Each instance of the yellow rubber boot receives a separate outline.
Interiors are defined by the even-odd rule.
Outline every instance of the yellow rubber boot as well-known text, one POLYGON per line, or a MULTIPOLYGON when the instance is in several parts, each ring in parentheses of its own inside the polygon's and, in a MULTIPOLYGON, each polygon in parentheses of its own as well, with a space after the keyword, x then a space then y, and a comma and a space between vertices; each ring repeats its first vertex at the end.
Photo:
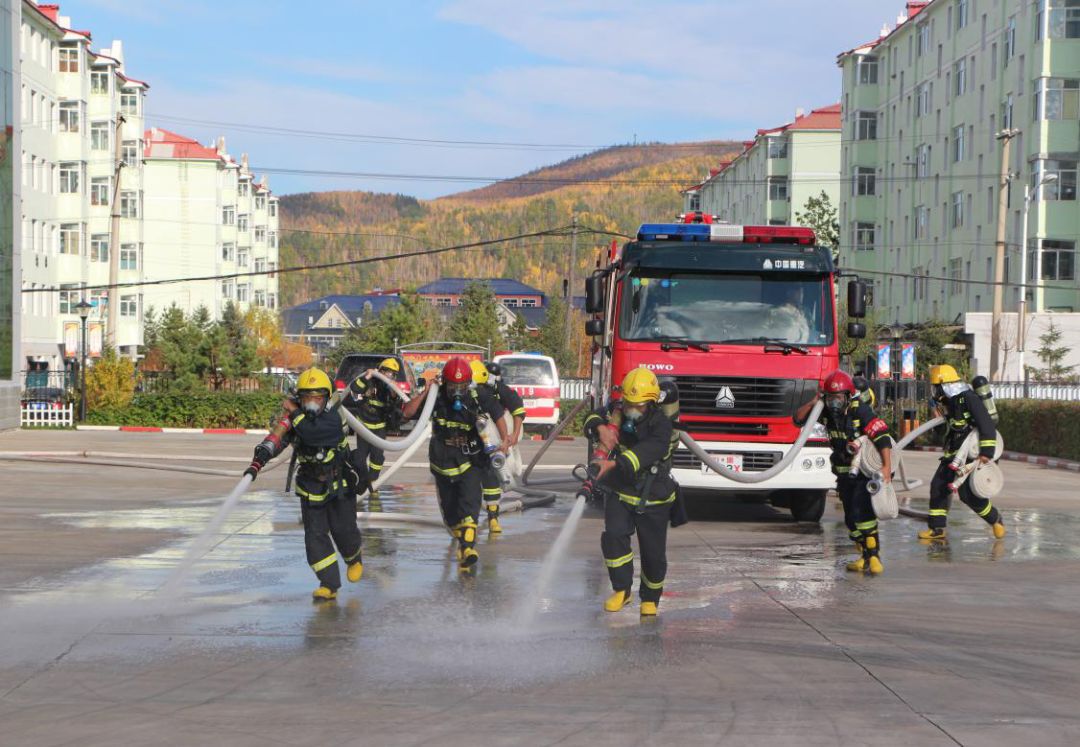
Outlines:
POLYGON ((640 617, 655 617, 658 613, 658 604, 655 602, 647 601, 643 601, 640 606, 640 617))
POLYGON ((488 526, 490 534, 498 534, 503 532, 499 518, 499 504, 492 503, 487 505, 487 509, 489 521, 488 526))
POLYGON ((875 534, 865 537, 866 554, 865 558, 867 570, 872 574, 875 575, 882 573, 884 569, 879 556, 879 547, 878 538, 875 534))
POLYGON ((860 539, 855 543, 860 552, 860 557, 846 564, 846 570, 850 572, 862 572, 866 570, 867 566, 865 555, 865 548, 862 540, 860 539))
POLYGON ((357 560, 347 566, 347 577, 349 581, 355 583, 362 579, 363 567, 361 560, 357 560))
POLYGON ((926 541, 943 541, 947 539, 945 528, 929 528, 919 532, 917 537, 921 540, 926 541))
POLYGON ((467 571, 478 562, 479 554, 473 547, 466 547, 461 552, 461 558, 459 568, 462 571, 467 571))
POLYGON ((337 595, 336 591, 324 586, 320 586, 313 592, 312 596, 314 601, 328 601, 336 599, 337 595))
POLYGON ((623 590, 621 591, 615 591, 612 595, 608 597, 604 604, 605 611, 612 612, 617 612, 631 602, 631 595, 629 590, 623 590))
POLYGON ((1005 537, 1006 533, 1006 529, 1002 521, 1000 520, 992 525, 993 536, 997 539, 1001 539, 1005 537))

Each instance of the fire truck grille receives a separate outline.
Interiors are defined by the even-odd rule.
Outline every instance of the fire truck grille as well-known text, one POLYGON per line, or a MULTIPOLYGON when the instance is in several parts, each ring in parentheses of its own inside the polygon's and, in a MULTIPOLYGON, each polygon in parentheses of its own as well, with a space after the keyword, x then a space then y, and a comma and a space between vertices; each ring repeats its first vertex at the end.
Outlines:
POLYGON ((767 436, 769 431, 767 423, 731 422, 702 422, 682 420, 679 427, 692 434, 728 435, 745 436, 767 436))
MULTIPOLYGON (((781 459, 781 452, 739 452, 723 451, 716 454, 742 454, 743 470, 747 472, 762 472, 776 464, 781 459)), ((674 468, 699 470, 702 464, 701 460, 691 452, 687 450, 679 449, 674 453, 672 461, 674 468)))
MULTIPOLYGON (((687 415, 699 415, 745 417, 778 417, 791 416, 794 410, 797 381, 788 379, 698 376, 674 376, 680 398, 680 413, 687 415)), ((696 424, 690 428, 698 429, 696 424)))

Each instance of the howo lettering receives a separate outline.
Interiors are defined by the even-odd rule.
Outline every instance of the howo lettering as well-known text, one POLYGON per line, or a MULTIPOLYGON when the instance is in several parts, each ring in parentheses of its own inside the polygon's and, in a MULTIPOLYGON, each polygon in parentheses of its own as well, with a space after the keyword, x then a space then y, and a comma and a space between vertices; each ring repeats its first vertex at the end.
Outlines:
MULTIPOLYGON (((719 223, 699 213, 680 217, 684 222, 641 225, 635 240, 611 249, 605 266, 598 268, 586 283, 587 332, 595 338, 592 379, 601 404, 618 395, 617 384, 629 370, 642 365, 679 385, 681 427, 731 471, 763 472, 781 460, 801 432, 793 423, 794 410, 814 397, 823 378, 840 366, 835 293, 836 275, 830 249, 818 246, 812 229, 792 226, 744 226, 719 223)), ((819 520, 828 490, 835 485, 824 427, 816 426, 802 451, 785 471, 759 484, 738 484, 712 471, 682 445, 674 454, 675 476, 681 486, 743 497, 752 495, 790 509, 797 520, 819 520)), ((859 297, 850 313, 859 318, 865 289, 856 281, 848 292, 859 297)), ((864 334, 863 325, 854 322, 848 332, 853 336, 864 334)))

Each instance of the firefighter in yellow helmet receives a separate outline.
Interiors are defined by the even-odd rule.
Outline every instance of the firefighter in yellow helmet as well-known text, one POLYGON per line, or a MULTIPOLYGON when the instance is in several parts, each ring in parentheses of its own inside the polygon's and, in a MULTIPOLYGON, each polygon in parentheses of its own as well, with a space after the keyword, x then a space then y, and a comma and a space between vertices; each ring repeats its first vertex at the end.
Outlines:
POLYGON ((626 375, 621 386, 621 398, 611 407, 589 414, 585 424, 585 433, 608 453, 608 458, 593 462, 599 488, 605 498, 605 527, 601 537, 601 549, 614 592, 604 603, 604 609, 613 613, 630 603, 634 570, 631 537, 636 531, 641 554, 640 615, 647 618, 657 614, 667 571, 666 537, 669 520, 675 525, 678 486, 671 474, 671 460, 674 447, 672 419, 660 408, 661 387, 655 375, 646 368, 635 368, 626 375))
MULTIPOLYGON (((401 368, 396 358, 386 358, 380 362, 377 369, 369 369, 349 384, 353 402, 349 408, 355 411, 362 424, 378 437, 385 438, 387 430, 397 426, 401 419, 401 400, 384 381, 373 377, 375 370, 392 380, 398 380, 401 368)), ((359 493, 368 492, 370 502, 378 501, 379 495, 373 484, 378 478, 385 461, 385 452, 357 435, 356 446, 353 452, 353 463, 360 480, 359 493)))
MULTIPOLYGON (((948 513, 953 493, 952 485, 957 476, 954 466, 961 446, 973 429, 979 432, 978 459, 982 464, 994 459, 997 434, 996 427, 982 400, 949 364, 931 366, 929 375, 933 401, 940 415, 945 418, 947 428, 942 458, 931 482, 928 528, 919 532, 919 539, 928 542, 945 540, 948 513)), ((994 537, 1000 539, 1005 536, 1006 530, 1000 513, 990 500, 974 495, 968 482, 963 482, 956 491, 958 498, 990 525, 994 537)), ((963 455, 963 461, 969 457, 963 455)))
POLYGON ((296 398, 286 398, 283 404, 284 411, 267 437, 256 447, 252 464, 244 471, 254 479, 264 465, 291 444, 296 452, 298 465, 295 481, 295 492, 300 498, 307 559, 321 585, 312 594, 316 602, 335 599, 340 584, 338 554, 345 561, 349 582, 358 582, 362 576, 361 537, 356 520, 356 476, 352 468, 348 437, 349 431, 337 407, 328 407, 331 391, 331 383, 327 373, 312 367, 301 374, 298 381, 296 398))

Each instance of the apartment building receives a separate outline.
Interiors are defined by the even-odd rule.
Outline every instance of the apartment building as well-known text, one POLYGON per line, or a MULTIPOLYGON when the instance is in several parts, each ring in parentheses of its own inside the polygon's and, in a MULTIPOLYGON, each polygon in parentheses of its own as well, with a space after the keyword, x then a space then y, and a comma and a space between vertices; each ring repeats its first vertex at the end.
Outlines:
POLYGON ((20 164, 15 155, 19 153, 18 110, 19 63, 18 38, 21 22, 20 0, 0 0, 0 124, 3 128, 3 138, 0 142, 0 430, 12 429, 19 426, 18 342, 17 331, 20 325, 19 308, 16 302, 19 280, 20 262, 14 206, 19 202, 20 164))
POLYGON ((251 306, 278 309, 278 281, 273 272, 278 266, 278 198, 271 193, 266 176, 257 181, 249 168, 246 153, 237 161, 226 152, 224 137, 209 145, 158 127, 145 132, 143 156, 146 188, 143 221, 145 239, 132 263, 140 263, 142 280, 151 281, 207 275, 228 277, 179 284, 147 285, 142 293, 141 305, 159 311, 174 303, 188 313, 204 305, 216 318, 230 300, 245 309, 251 306))
POLYGON ((825 192, 834 206, 838 205, 840 178, 840 104, 810 111, 809 115, 799 111, 793 121, 775 128, 758 130, 754 139, 743 143, 743 151, 734 158, 720 163, 702 183, 684 191, 684 206, 687 211, 701 210, 728 222, 752 225, 787 225, 795 223, 796 214, 805 210, 807 200, 825 192))
POLYGON ((845 183, 840 208, 843 266, 863 273, 875 286, 875 304, 887 322, 920 323, 933 319, 964 323, 966 314, 992 311, 996 231, 1004 130, 1011 132, 1007 213, 1004 310, 1015 311, 1020 297, 1022 252, 1026 250, 1030 312, 1080 312, 1075 252, 1080 232, 1080 212, 1077 201, 1077 165, 1080 160, 1080 4, 1074 0, 937 0, 908 3, 894 26, 886 26, 875 39, 838 55, 842 72, 843 172, 845 183), (1026 193, 1050 174, 1053 179, 1032 193, 1026 237, 1021 235, 1026 193))

